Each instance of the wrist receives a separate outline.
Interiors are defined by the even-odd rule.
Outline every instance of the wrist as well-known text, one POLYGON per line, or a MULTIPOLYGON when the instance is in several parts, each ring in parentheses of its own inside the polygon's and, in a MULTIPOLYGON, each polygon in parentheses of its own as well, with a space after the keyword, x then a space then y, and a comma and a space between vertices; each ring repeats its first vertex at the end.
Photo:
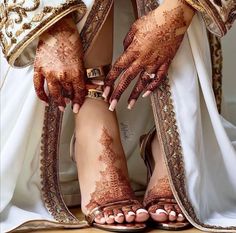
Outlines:
POLYGON ((162 4, 164 9, 168 11, 173 9, 179 7, 183 10, 183 13, 184 19, 187 25, 189 25, 191 23, 192 19, 195 14, 195 9, 191 6, 184 0, 164 0, 163 4, 162 4))

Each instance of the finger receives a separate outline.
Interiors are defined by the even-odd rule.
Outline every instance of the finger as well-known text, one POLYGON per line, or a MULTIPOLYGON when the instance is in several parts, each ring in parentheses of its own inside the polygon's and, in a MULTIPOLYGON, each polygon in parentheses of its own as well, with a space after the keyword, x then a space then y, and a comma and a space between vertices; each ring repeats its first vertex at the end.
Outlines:
POLYGON ((148 74, 147 72, 142 72, 139 79, 133 89, 129 98, 128 103, 132 102, 131 101, 131 100, 135 100, 135 102, 143 91, 144 91, 147 86, 152 80, 148 74))
POLYGON ((48 87, 49 93, 55 103, 59 106, 64 107, 59 109, 62 110, 66 107, 66 104, 63 96, 62 95, 62 88, 59 82, 55 81, 54 82, 50 82, 48 83, 48 87))
POLYGON ((77 80, 76 78, 72 84, 73 90, 73 97, 72 102, 73 106, 75 104, 79 104, 77 105, 82 106, 83 103, 85 99, 86 93, 85 84, 83 83, 77 78, 77 80))
POLYGON ((45 101, 47 104, 48 102, 48 97, 45 91, 44 86, 44 82, 45 78, 44 77, 40 72, 36 71, 35 70, 33 79, 34 85, 34 86, 36 93, 40 100, 45 101))
POLYGON ((73 99, 73 87, 72 83, 70 83, 66 81, 62 81, 60 82, 61 84, 63 89, 62 90, 62 95, 67 98, 69 99, 73 99))
POLYGON ((169 63, 164 63, 159 69, 157 72, 156 78, 147 86, 146 90, 148 90, 144 93, 143 97, 147 97, 148 95, 159 87, 163 80, 164 78, 165 80, 168 71, 169 65, 169 63))
POLYGON ((135 34, 136 34, 137 30, 136 26, 134 23, 125 37, 124 41, 123 42, 124 50, 126 50, 132 42, 135 34))
POLYGON ((128 50, 126 50, 118 59, 115 63, 110 71, 107 76, 105 80, 105 87, 108 86, 112 87, 115 81, 119 76, 122 72, 123 71, 129 67, 135 59, 134 53, 133 53, 128 50))
POLYGON ((116 99, 118 101, 123 93, 129 85, 134 78, 141 72, 142 68, 142 67, 139 61, 136 61, 123 73, 121 77, 118 85, 113 93, 111 97, 111 101, 112 100, 116 99))
POLYGON ((76 114, 79 112, 80 106, 79 104, 74 104, 73 107, 73 112, 76 114))

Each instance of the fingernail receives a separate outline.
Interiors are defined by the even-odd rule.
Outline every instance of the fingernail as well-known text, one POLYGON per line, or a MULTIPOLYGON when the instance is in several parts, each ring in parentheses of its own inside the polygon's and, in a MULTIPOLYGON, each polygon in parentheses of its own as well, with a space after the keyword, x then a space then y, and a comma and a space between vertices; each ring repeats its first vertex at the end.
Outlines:
POLYGON ((129 103, 128 107, 126 107, 130 110, 133 108, 136 102, 135 98, 134 100, 133 98, 129 103))
POLYGON ((130 216, 134 216, 136 214, 134 212, 130 211, 126 214, 130 216))
POLYGON ((170 214, 172 216, 176 216, 176 212, 175 211, 171 211, 170 214))
POLYGON ((118 213, 117 216, 119 217, 123 217, 125 215, 122 213, 118 213))
POLYGON ((102 85, 104 85, 104 81, 100 80, 92 80, 91 82, 96 85, 104 86, 102 85))
POLYGON ((47 102, 43 102, 46 104, 44 105, 48 107, 49 105, 47 102))
POLYGON ((67 104, 71 103, 70 102, 70 99, 69 98, 65 98, 66 105, 67 104))
POLYGON ((115 98, 114 101, 113 99, 110 105, 109 108, 110 111, 114 111, 116 106, 118 102, 115 98))
POLYGON ((106 86, 102 95, 103 98, 106 99, 107 99, 108 96, 110 92, 110 88, 111 89, 108 85, 107 88, 106 86))
POLYGON ((144 98, 148 97, 152 92, 151 91, 147 91, 141 96, 144 98))
POLYGON ((73 107, 73 111, 76 115, 78 113, 80 108, 79 104, 74 104, 73 107))
POLYGON ((66 109, 62 106, 59 106, 59 110, 62 112, 66 111, 64 110, 66 109))
POLYGON ((135 212, 138 214, 139 214, 143 213, 148 214, 148 211, 144 209, 139 209, 135 212))

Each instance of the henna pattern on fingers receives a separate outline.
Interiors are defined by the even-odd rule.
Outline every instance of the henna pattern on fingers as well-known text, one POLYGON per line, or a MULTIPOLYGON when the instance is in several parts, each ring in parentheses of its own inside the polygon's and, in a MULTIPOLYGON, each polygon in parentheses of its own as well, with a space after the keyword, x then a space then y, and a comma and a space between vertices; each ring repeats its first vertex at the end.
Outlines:
POLYGON ((99 181, 96 181, 95 187, 95 191, 91 194, 91 198, 90 202, 85 206, 90 211, 99 206, 114 202, 120 201, 127 200, 127 198, 134 199, 134 194, 130 186, 129 181, 124 172, 120 166, 123 158, 118 154, 114 152, 112 148, 113 140, 106 128, 103 128, 101 137, 99 141, 103 148, 101 155, 99 156, 99 160, 101 164, 105 165, 105 170, 100 171, 100 176, 99 181))
POLYGON ((58 105, 65 106, 64 97, 67 97, 71 98, 72 102, 82 105, 86 94, 85 87, 82 43, 76 26, 71 17, 67 17, 56 24, 41 36, 39 42, 36 54, 36 57, 34 65, 35 70, 34 83, 36 92, 39 98, 45 100, 45 93, 43 86, 44 79, 46 79, 48 86, 50 83, 49 93, 54 100, 58 105))
POLYGON ((181 1, 178 1, 178 5, 170 10, 157 9, 142 17, 135 22, 128 33, 124 41, 125 52, 120 57, 114 65, 107 77, 105 84, 107 86, 112 86, 117 78, 121 75, 118 85, 111 97, 111 100, 118 100, 134 78, 139 77, 139 79, 130 96, 129 101, 132 99, 136 100, 142 91, 154 91, 160 84, 165 77, 166 77, 169 66, 177 51, 184 37, 184 35, 191 21, 185 19, 185 7, 190 7, 181 1), (147 81, 139 80, 143 78, 141 74, 149 69, 151 66, 154 74, 156 74, 155 79, 147 81))

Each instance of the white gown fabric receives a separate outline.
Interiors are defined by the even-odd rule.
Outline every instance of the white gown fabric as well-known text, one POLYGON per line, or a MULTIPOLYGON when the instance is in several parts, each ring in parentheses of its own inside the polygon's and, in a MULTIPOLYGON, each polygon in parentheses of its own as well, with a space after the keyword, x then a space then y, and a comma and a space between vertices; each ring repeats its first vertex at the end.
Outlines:
MULTIPOLYGON (((196 16, 193 21, 182 45, 169 71, 169 77, 171 81, 171 89, 183 151, 187 181, 187 189, 189 197, 199 218, 203 223, 218 226, 236 226, 236 179, 234 178, 236 161, 236 128, 228 122, 221 118, 217 111, 211 86, 211 72, 210 55, 205 26, 200 17, 196 16)), ((53 220, 44 206, 40 193, 40 173, 39 168, 40 138, 42 130, 44 111, 44 106, 35 95, 32 81, 33 71, 32 67, 25 68, 20 70, 11 68, 7 73, 8 67, 1 54, 1 83, 6 75, 7 77, 1 91, 1 213, 1 232, 7 232, 28 221, 35 220, 53 220)), ((122 139, 128 161, 131 179, 136 191, 145 185, 145 169, 138 155, 138 142, 139 136, 150 128, 153 124, 151 105, 147 102, 139 101, 138 106, 133 112, 126 111, 126 96, 118 108, 118 116, 122 139)), ((69 196, 76 178, 75 168, 69 163, 68 136, 62 135, 61 149, 67 157, 61 159, 68 162, 61 169, 61 180, 66 184, 64 190, 69 196)), ((116 34, 117 43, 121 44, 121 38, 128 29, 128 25, 132 20, 129 7, 125 6, 127 1, 121 0, 119 7, 119 12, 116 16, 120 26, 116 31, 121 30, 122 33, 116 34)), ((122 51, 120 46, 116 46, 115 51, 116 56, 122 51)), ((63 127, 67 127, 67 123, 70 116, 66 114, 63 127)), ((92 0, 84 1, 88 6, 92 6, 92 0)))

